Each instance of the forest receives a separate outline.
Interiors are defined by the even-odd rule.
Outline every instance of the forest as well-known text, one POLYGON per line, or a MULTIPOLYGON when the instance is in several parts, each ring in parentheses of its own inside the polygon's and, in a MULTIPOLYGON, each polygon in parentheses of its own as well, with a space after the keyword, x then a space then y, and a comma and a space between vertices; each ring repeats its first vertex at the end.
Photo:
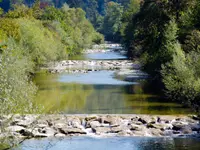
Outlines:
POLYGON ((150 79, 155 91, 160 93, 168 99, 172 99, 184 104, 188 105, 198 112, 200 109, 200 76, 199 72, 200 58, 200 53, 199 49, 200 43, 200 20, 199 16, 200 10, 200 0, 167 0, 169 1, 163 0, 145 0, 140 3, 140 8, 135 12, 131 14, 131 20, 126 27, 124 36, 122 38, 124 44, 128 51, 129 57, 133 58, 139 58, 143 66, 143 70, 147 72, 151 77, 150 79))

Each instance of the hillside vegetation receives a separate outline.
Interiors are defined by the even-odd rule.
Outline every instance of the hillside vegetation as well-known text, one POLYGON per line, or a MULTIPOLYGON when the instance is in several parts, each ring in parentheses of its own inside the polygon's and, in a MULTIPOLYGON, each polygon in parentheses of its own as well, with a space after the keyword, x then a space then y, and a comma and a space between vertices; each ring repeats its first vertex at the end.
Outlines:
MULTIPOLYGON (((192 107, 199 112, 200 108, 200 74, 199 70, 200 66, 200 53, 199 49, 200 43, 200 19, 199 15, 200 11, 200 1, 198 0, 160 0, 146 0, 140 2, 140 8, 132 14, 130 20, 127 25, 122 36, 123 42, 128 51, 129 57, 133 58, 137 58, 139 57, 143 66, 143 70, 150 74, 151 78, 150 80, 156 92, 161 92, 162 95, 165 94, 166 98, 176 100, 192 107)), ((138 0, 132 0, 136 2, 138 0)))
POLYGON ((85 48, 89 47, 95 43, 101 43, 103 40, 103 36, 95 31, 91 23, 86 19, 84 10, 77 8, 70 8, 66 5, 64 5, 58 9, 53 6, 48 6, 42 9, 39 1, 34 3, 32 7, 28 7, 25 5, 13 5, 13 8, 6 12, 0 9, 0 85, 0 114, 20 113, 18 112, 30 113, 37 106, 33 106, 31 102, 37 90, 36 86, 31 82, 31 78, 37 68, 38 67, 50 61, 54 61, 62 59, 66 59, 70 55, 74 55, 80 53, 85 48))

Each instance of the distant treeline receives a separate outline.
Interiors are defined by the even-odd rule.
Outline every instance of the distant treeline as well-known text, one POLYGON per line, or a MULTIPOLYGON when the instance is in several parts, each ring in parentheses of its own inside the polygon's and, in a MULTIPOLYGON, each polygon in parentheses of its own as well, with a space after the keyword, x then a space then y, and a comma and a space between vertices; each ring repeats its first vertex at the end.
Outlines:
POLYGON ((106 40, 118 42, 120 41, 119 34, 120 25, 120 21, 122 17, 123 10, 127 8, 130 0, 1 0, 0 7, 3 8, 5 12, 6 11, 13 8, 14 5, 18 4, 23 4, 31 8, 34 4, 36 2, 40 3, 40 8, 44 9, 44 8, 49 6, 53 6, 57 8, 62 8, 63 4, 67 4, 70 8, 81 8, 86 12, 86 16, 88 20, 92 23, 95 29, 99 32, 105 35, 106 40))

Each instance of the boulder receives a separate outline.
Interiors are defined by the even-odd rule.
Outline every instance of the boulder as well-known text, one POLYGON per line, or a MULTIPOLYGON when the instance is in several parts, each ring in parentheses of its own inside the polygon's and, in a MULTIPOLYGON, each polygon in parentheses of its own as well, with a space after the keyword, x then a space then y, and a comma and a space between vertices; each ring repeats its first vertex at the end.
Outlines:
POLYGON ((69 128, 60 128, 59 131, 64 134, 68 135, 69 134, 86 134, 86 132, 81 129, 77 128, 71 128, 67 127, 69 128))
POLYGON ((158 129, 152 128, 148 130, 148 134, 152 135, 150 136, 154 136, 158 137, 164 134, 163 133, 160 129, 158 129))
POLYGON ((185 127, 186 127, 186 124, 182 122, 173 122, 172 125, 172 127, 173 125, 172 130, 176 130, 176 131, 180 130, 185 127))
MULTIPOLYGON (((50 137, 54 136, 57 132, 53 129, 49 127, 45 127, 47 128, 41 128, 43 129, 39 128, 38 131, 40 134, 44 134, 46 137, 50 137)), ((36 134, 35 136, 37 136, 36 134)), ((37 133, 37 132, 36 131, 36 133, 37 133)))
POLYGON ((146 132, 144 131, 136 131, 136 130, 132 132, 132 135, 135 136, 145 136, 146 134, 146 132))
POLYGON ((125 127, 119 126, 117 127, 112 127, 110 132, 113 133, 118 133, 126 130, 125 127))
POLYGON ((200 130, 200 124, 192 124, 191 126, 190 124, 192 131, 195 131, 199 132, 200 130))
POLYGON ((128 126, 131 131, 141 131, 146 127, 139 125, 131 124, 128 126))
POLYGON ((138 118, 138 121, 144 123, 142 124, 146 124, 154 121, 155 123, 156 119, 150 116, 142 116, 138 118))
POLYGON ((56 135, 55 133, 55 137, 65 137, 66 135, 61 133, 57 133, 56 135))
POLYGON ((186 126, 182 128, 181 127, 181 132, 184 134, 192 134, 192 130, 190 126, 186 126))
POLYGON ((20 132, 21 130, 25 130, 25 128, 24 127, 15 125, 16 126, 10 126, 7 128, 6 129, 7 131, 14 132, 20 132))
POLYGON ((101 118, 100 122, 103 123, 109 124, 113 126, 119 125, 124 121, 119 117, 114 117, 109 115, 105 117, 101 117, 101 118))
POLYGON ((100 121, 91 121, 89 124, 91 128, 101 127, 100 126, 102 125, 98 122, 100 121))
POLYGON ((84 119, 87 121, 93 120, 97 120, 98 118, 98 116, 96 115, 91 115, 89 116, 88 116, 84 119))
POLYGON ((171 128, 169 124, 156 124, 148 123, 147 126, 147 128, 153 128, 162 130, 169 129, 171 128))
POLYGON ((97 128, 92 128, 92 131, 97 134, 107 133, 111 132, 111 129, 108 127, 95 127, 97 128))
POLYGON ((19 131, 20 134, 27 137, 34 137, 34 134, 30 131, 26 129, 23 129, 19 131))

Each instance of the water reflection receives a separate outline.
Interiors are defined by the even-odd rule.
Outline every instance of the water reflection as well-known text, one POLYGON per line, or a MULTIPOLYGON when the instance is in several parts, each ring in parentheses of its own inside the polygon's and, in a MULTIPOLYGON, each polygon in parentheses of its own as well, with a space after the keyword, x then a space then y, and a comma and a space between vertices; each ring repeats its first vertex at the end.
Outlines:
POLYGON ((126 138, 119 137, 121 138, 100 138, 78 137, 72 137, 74 138, 55 139, 57 138, 49 139, 34 139, 25 141, 19 148, 23 149, 24 150, 41 150, 45 149, 58 150, 62 149, 79 150, 101 150, 103 149, 108 150, 106 149, 113 150, 199 150, 200 148, 200 141, 199 139, 191 138, 146 138, 142 137, 126 138))
POLYGON ((144 86, 141 82, 136 83, 126 82, 115 79, 109 72, 103 72, 98 72, 98 77, 96 72, 89 74, 80 74, 76 75, 62 74, 53 75, 53 74, 40 73, 36 76, 35 81, 38 86, 39 86, 39 90, 35 101, 36 104, 41 104, 45 107, 45 112, 48 113, 52 111, 56 111, 64 113, 73 114, 81 113, 82 114, 93 114, 91 113, 103 114, 107 113, 112 114, 186 114, 191 113, 190 109, 181 107, 182 105, 175 103, 162 101, 158 96, 147 93, 143 91, 144 86), (77 83, 77 79, 79 83, 77 83))

